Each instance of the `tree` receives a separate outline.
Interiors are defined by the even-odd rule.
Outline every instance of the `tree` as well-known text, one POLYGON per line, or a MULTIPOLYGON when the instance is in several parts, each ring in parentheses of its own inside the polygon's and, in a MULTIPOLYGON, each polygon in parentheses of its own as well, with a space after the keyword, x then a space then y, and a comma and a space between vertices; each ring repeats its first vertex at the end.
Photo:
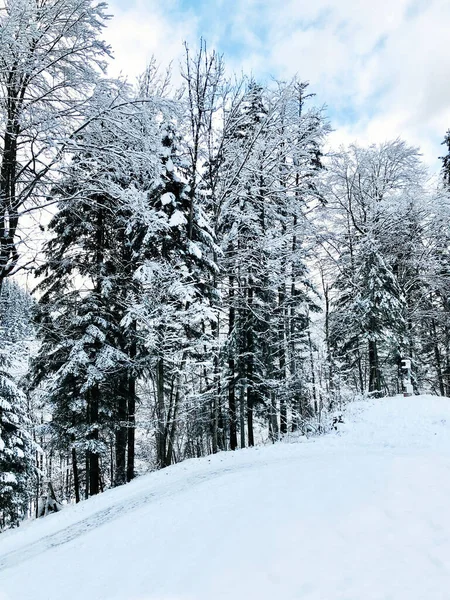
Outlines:
POLYGON ((413 358, 414 337, 413 316, 416 312, 418 296, 417 258, 421 252, 421 210, 419 201, 423 196, 424 169, 421 165, 417 149, 408 146, 400 140, 362 149, 355 145, 333 157, 328 174, 328 210, 334 210, 335 233, 330 237, 329 255, 336 257, 337 274, 334 278, 334 295, 331 317, 335 350, 344 361, 347 371, 361 392, 367 390, 380 393, 382 387, 388 385, 388 369, 393 368, 394 389, 398 390, 400 358, 406 356, 413 358), (384 374, 380 364, 384 363, 384 374), (385 355, 381 361, 380 352, 385 355))
POLYGON ((31 427, 27 398, 18 381, 26 368, 28 353, 26 345, 31 336, 30 312, 32 303, 30 297, 15 284, 9 281, 4 287, 0 296, 0 529, 11 526, 16 526, 25 515, 32 492, 35 469, 34 455, 36 448, 32 438, 31 427))
POLYGON ((49 225, 54 237, 44 247, 46 261, 37 273, 44 278, 39 285, 41 296, 40 330, 43 344, 35 365, 35 385, 52 377, 47 392, 49 402, 54 406, 52 426, 58 444, 86 453, 86 485, 91 495, 98 493, 100 484, 100 459, 114 439, 115 457, 112 480, 117 486, 134 477, 134 424, 137 339, 134 322, 122 325, 130 301, 135 298, 137 282, 133 278, 140 246, 146 233, 133 226, 132 199, 139 201, 144 193, 141 189, 151 188, 155 174, 154 161, 148 152, 155 147, 153 115, 130 105, 126 96, 104 119, 92 122, 78 138, 78 151, 68 165, 65 175, 53 189, 53 195, 58 201, 58 211, 49 225))
POLYGON ((441 143, 447 147, 447 154, 441 158, 442 162, 442 178, 445 186, 448 188, 450 187, 450 129, 446 134, 443 142, 441 143))
POLYGON ((99 80, 99 76, 106 66, 105 60, 110 54, 108 46, 98 38, 107 18, 104 3, 95 3, 91 0, 6 0, 0 14, 0 114, 2 147, 0 153, 0 289, 5 278, 19 268, 20 244, 25 241, 19 229, 19 221, 22 215, 46 203, 45 196, 52 179, 53 169, 74 132, 83 127, 90 99, 99 80))

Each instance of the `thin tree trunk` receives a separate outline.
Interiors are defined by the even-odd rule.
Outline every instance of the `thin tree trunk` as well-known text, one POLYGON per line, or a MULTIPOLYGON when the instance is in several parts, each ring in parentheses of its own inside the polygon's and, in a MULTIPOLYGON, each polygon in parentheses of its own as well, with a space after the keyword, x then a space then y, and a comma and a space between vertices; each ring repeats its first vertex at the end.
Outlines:
POLYGON ((178 377, 174 402, 172 413, 171 422, 167 425, 170 425, 167 436, 167 447, 166 462, 165 460, 167 466, 173 463, 174 459, 174 449, 176 430, 178 413, 180 401, 180 377, 178 377))
POLYGON ((128 426, 127 449, 127 482, 130 482, 135 476, 135 422, 136 400, 136 380, 133 374, 129 374, 128 383, 128 426))
POLYGON ((277 416, 277 411, 276 394, 273 390, 270 395, 269 422, 269 437, 274 443, 279 437, 279 432, 277 416))
POLYGON ((80 492, 79 477, 77 459, 76 451, 74 447, 73 447, 71 452, 72 456, 73 483, 74 485, 75 499, 76 503, 80 503, 80 492))
POLYGON ((254 446, 254 440, 253 419, 253 410, 254 404, 253 395, 253 391, 250 386, 247 389, 247 420, 248 446, 250 447, 254 446))
POLYGON ((369 346, 368 354, 369 356, 369 392, 374 392, 381 393, 381 376, 379 364, 377 344, 375 340, 369 340, 368 346, 369 346))
POLYGON ((89 499, 89 492, 90 472, 90 455, 89 451, 86 451, 85 458, 85 499, 89 499))
MULTIPOLYGON (((125 386, 122 380, 119 385, 119 395, 117 403, 118 408, 117 419, 118 417, 117 429, 115 433, 115 468, 114 485, 117 486, 123 485, 126 481, 126 461, 127 439, 127 429, 126 425, 127 417, 127 399, 125 395, 125 386)), ((127 377, 125 373, 122 377, 123 378, 127 377)))
MULTIPOLYGON (((280 379, 285 382, 287 378, 286 367, 285 328, 285 291, 284 285, 278 289, 279 318, 278 329, 279 375, 280 379)), ((281 393, 280 398, 280 432, 282 435, 287 433, 288 428, 287 415, 287 410, 286 397, 284 393, 281 393)))
POLYGON ((230 357, 228 363, 230 375, 229 374, 230 380, 228 386, 228 401, 229 423, 229 433, 230 449, 235 450, 238 444, 237 439, 237 424, 235 386, 235 362, 233 357, 230 357))
MULTIPOLYGON (((98 449, 89 451, 89 492, 90 496, 97 495, 99 492, 100 468, 98 449)), ((91 391, 90 414, 90 424, 94 426, 89 439, 97 446, 99 441, 99 431, 98 427, 99 411, 99 392, 98 387, 94 387, 91 391)))
MULTIPOLYGON (((213 379, 212 392, 213 396, 212 405, 212 450, 214 454, 218 452, 219 446, 218 434, 219 414, 220 381, 219 366, 218 355, 215 351, 213 359, 213 379)), ((214 337, 218 337, 219 331, 218 323, 214 321, 211 323, 212 335, 214 337)))
POLYGON ((249 277, 247 296, 248 308, 248 317, 246 325, 246 358, 247 402, 247 427, 248 443, 249 447, 254 446, 253 416, 254 404, 254 337, 252 312, 253 298, 253 290, 251 278, 249 277))
POLYGON ((445 396, 445 391, 443 374, 442 369, 442 361, 438 343, 436 325, 434 318, 431 322, 433 338, 434 356, 435 354, 436 370, 438 379, 440 394, 441 396, 445 396))
POLYGON ((318 412, 318 405, 317 396, 316 381, 314 365, 313 350, 311 337, 309 328, 307 333, 308 339, 309 350, 310 360, 311 373, 312 385, 312 391, 313 397, 314 411, 317 416, 318 412))
POLYGON ((157 440, 157 462, 160 469, 165 467, 166 448, 165 433, 165 410, 164 387, 164 363, 162 358, 159 358, 157 365, 157 440))
POLYGON ((245 388, 243 384, 241 384, 240 389, 240 448, 246 448, 245 437, 245 388))
POLYGON ((237 426, 235 384, 235 360, 234 356, 235 350, 235 344, 230 343, 234 335, 235 337, 235 317, 234 294, 234 276, 230 275, 229 278, 229 299, 228 342, 229 346, 228 351, 228 368, 229 372, 228 391, 228 401, 230 450, 235 450, 237 447, 237 426))

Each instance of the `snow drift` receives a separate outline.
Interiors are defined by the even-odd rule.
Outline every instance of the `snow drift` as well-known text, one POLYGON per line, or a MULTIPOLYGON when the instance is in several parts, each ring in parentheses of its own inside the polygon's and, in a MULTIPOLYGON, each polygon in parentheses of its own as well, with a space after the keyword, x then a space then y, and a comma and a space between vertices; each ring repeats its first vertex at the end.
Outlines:
POLYGON ((351 405, 337 433, 296 443, 284 443, 192 460, 141 478, 132 483, 0 536, 0 600, 230 600, 298 600, 443 600, 449 598, 450 520, 450 399, 425 396, 409 398, 385 398, 351 405))

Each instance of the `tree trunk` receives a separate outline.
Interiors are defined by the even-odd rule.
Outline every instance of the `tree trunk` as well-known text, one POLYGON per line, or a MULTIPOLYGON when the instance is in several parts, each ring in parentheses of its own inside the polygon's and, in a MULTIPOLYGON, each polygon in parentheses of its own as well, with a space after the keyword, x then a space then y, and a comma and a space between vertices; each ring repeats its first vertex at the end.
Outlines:
MULTIPOLYGON (((89 451, 89 496, 97 495, 99 492, 100 468, 98 448, 89 451)), ((94 446, 98 446, 99 438, 98 420, 99 416, 99 391, 97 386, 91 389, 90 416, 90 425, 93 426, 91 433, 89 437, 94 446)))
POLYGON ((19 257, 15 244, 15 238, 19 215, 16 194, 17 150, 17 141, 20 130, 18 118, 20 100, 12 85, 8 90, 6 124, 3 140, 3 151, 1 156, 0 177, 0 294, 4 279, 10 274, 16 265, 19 257))
POLYGON ((249 277, 247 296, 248 308, 248 316, 246 326, 246 356, 247 406, 247 427, 248 443, 249 447, 254 446, 253 416, 254 402, 254 334, 253 327, 254 327, 252 311, 253 299, 253 290, 251 278, 249 277))
POLYGON ((89 476, 90 470, 90 455, 89 451, 86 451, 85 458, 85 490, 84 495, 85 493, 85 499, 89 499, 89 490, 90 474, 89 476))
POLYGON ((163 468, 167 465, 165 463, 166 453, 165 426, 165 410, 164 387, 164 363, 162 358, 158 358, 156 375, 157 399, 157 462, 159 468, 163 468))
POLYGON ((308 339, 309 350, 310 358, 311 373, 312 387, 313 400, 314 408, 314 412, 317 416, 318 412, 318 404, 317 395, 316 382, 314 364, 313 349, 311 337, 309 328, 307 333, 308 339))
POLYGON ((279 432, 277 416, 277 411, 276 394, 273 390, 270 395, 269 422, 269 436, 270 440, 274 442, 278 440, 279 436, 279 432))
POLYGON ((79 477, 77 459, 76 451, 74 447, 73 447, 71 452, 72 456, 73 481, 74 486, 75 498, 76 503, 80 503, 80 492, 79 477))
POLYGON ((130 482, 135 476, 135 422, 136 400, 136 380, 133 374, 130 373, 128 379, 128 426, 127 449, 127 482, 130 482))
POLYGON ((381 393, 382 386, 381 385, 381 375, 380 371, 378 353, 376 340, 369 340, 368 354, 369 362, 369 393, 372 392, 381 393))
POLYGON ((245 388, 243 384, 241 384, 240 389, 240 448, 246 448, 245 437, 245 388))
MULTIPOLYGON (((220 388, 219 359, 217 352, 215 352, 213 359, 213 377, 212 392, 213 396, 212 407, 212 450, 214 454, 218 452, 219 446, 219 438, 218 434, 219 416, 220 388)), ((219 327, 217 322, 213 321, 211 324, 212 336, 217 338, 219 334, 219 327)))
POLYGON ((230 449, 235 450, 238 444, 237 439, 237 417, 235 389, 235 363, 234 358, 230 357, 228 363, 230 375, 229 374, 230 380, 228 386, 228 401, 229 423, 229 433, 230 449))
POLYGON ((234 356, 235 350, 235 344, 232 344, 231 340, 235 334, 235 318, 234 295, 234 276, 230 275, 229 280, 229 313, 228 328, 228 368, 229 372, 228 391, 228 405, 229 429, 230 449, 234 451, 237 447, 237 424, 236 409, 235 380, 235 360, 234 356))
MULTIPOLYGON (((114 485, 119 486, 126 483, 126 461, 127 439, 127 429, 126 425, 127 417, 127 399, 125 395, 125 386, 123 381, 120 381, 118 392, 119 392, 117 404, 118 408, 117 417, 118 420, 117 427, 115 434, 115 468, 114 485)), ((122 374, 122 379, 127 376, 122 374)))
POLYGON ((168 424, 168 430, 166 434, 167 444, 167 448, 165 461, 165 465, 168 466, 173 463, 174 459, 174 448, 176 431, 177 421, 178 412, 180 403, 180 378, 178 375, 178 379, 176 385, 176 390, 173 405, 171 412, 171 418, 168 424))
POLYGON ((438 380, 440 395, 445 397, 444 379, 442 369, 442 361, 437 336, 436 324, 434 319, 432 319, 431 322, 433 338, 434 356, 435 354, 436 369, 438 380))
POLYGON ((247 419, 248 441, 248 446, 250 447, 254 446, 254 440, 253 419, 253 408, 254 404, 253 395, 253 390, 249 385, 247 388, 247 419))
MULTIPOLYGON (((282 381, 286 381, 287 377, 286 369, 285 330, 285 292, 284 286, 279 288, 278 294, 279 314, 278 332, 279 372, 279 376, 282 381)), ((288 429, 286 397, 284 393, 281 393, 280 400, 280 432, 282 435, 287 433, 288 429)))

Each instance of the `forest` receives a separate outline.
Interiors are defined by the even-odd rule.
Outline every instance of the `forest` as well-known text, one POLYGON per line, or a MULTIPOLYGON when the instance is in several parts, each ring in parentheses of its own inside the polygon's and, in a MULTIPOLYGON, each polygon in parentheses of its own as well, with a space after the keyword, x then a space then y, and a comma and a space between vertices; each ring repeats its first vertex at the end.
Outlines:
POLYGON ((402 394, 402 359, 411 360, 413 392, 450 396, 450 132, 442 132, 441 171, 433 176, 423 164, 420 151, 402 139, 330 149, 326 139, 332 128, 325 107, 315 105, 314 91, 298 77, 288 81, 258 81, 251 75, 229 73, 224 57, 201 40, 196 48, 184 46, 184 60, 176 73, 162 70, 153 59, 137 82, 109 78, 106 70, 113 51, 101 38, 108 21, 108 6, 87 0, 7 0, 0 16, 0 528, 15 527, 25 517, 39 516, 131 481, 137 475, 187 459, 297 436, 318 435, 328 428, 344 404, 358 397, 402 394))

